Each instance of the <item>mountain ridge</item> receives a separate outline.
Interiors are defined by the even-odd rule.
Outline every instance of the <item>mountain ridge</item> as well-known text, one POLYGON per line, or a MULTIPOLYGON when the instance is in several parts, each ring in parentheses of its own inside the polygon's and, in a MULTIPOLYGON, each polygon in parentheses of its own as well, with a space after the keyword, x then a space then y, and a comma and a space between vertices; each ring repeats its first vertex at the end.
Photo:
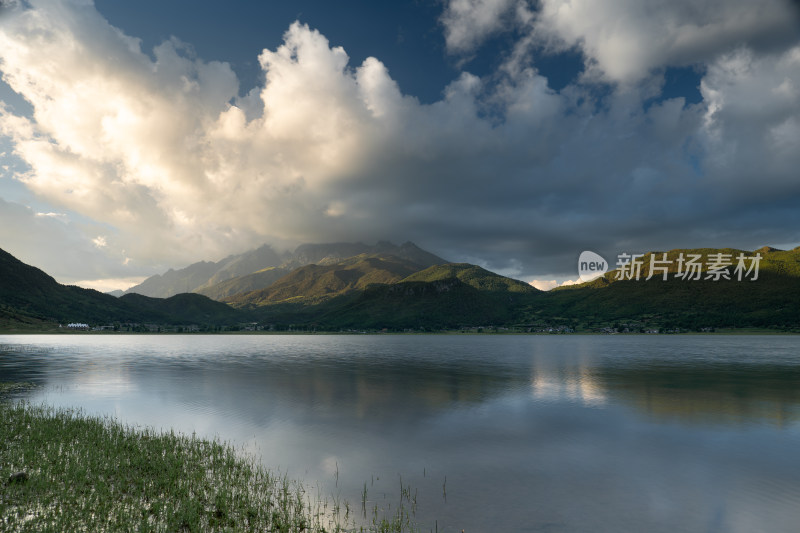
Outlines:
POLYGON ((311 264, 299 267, 266 288, 232 296, 222 301, 239 308, 267 305, 274 303, 288 302, 310 304, 319 302, 354 291, 361 290, 372 284, 389 284, 398 282, 420 269, 419 264, 391 255, 363 253, 336 263, 318 264, 311 264))
POLYGON ((713 271, 714 261, 707 261, 697 277, 677 278, 677 265, 671 265, 666 279, 623 279, 618 269, 586 284, 542 292, 526 284, 467 263, 445 263, 422 268, 410 261, 380 253, 359 255, 335 262, 327 250, 316 248, 322 263, 302 266, 281 277, 269 288, 241 294, 227 304, 193 293, 183 293, 162 300, 132 293, 118 298, 89 289, 63 285, 44 272, 0 250, 0 326, 35 328, 45 323, 74 321, 101 324, 120 322, 226 325, 259 324, 280 330, 293 327, 327 330, 355 329, 424 330, 456 329, 480 326, 510 327, 520 331, 594 331, 664 329, 671 331, 693 331, 707 328, 773 328, 800 332, 800 247, 788 251, 762 248, 752 252, 734 249, 682 249, 644 254, 644 260, 685 257, 695 253, 721 255, 728 263, 723 273, 713 271), (732 260, 740 254, 745 262, 759 254, 758 270, 745 272, 740 281, 736 273, 737 262, 732 260))
POLYGON ((29 320, 60 323, 77 322, 111 323, 116 322, 179 324, 202 323, 235 323, 239 315, 225 305, 200 295, 176 296, 169 299, 156 299, 140 295, 125 295, 119 298, 90 289, 61 284, 38 268, 26 264, 0 249, 0 305, 8 322, 13 322, 12 318, 17 317, 21 321, 29 320))
POLYGON ((269 268, 284 269, 286 274, 297 268, 312 264, 332 264, 360 254, 371 254, 392 255, 418 264, 420 269, 448 261, 418 247, 409 241, 398 246, 388 241, 378 241, 374 246, 361 243, 315 243, 301 244, 291 252, 278 253, 271 246, 267 245, 239 254, 229 256, 217 262, 201 261, 180 269, 169 269, 166 273, 153 275, 137 285, 126 290, 124 294, 135 293, 162 298, 185 292, 196 292, 219 300, 236 294, 236 282, 230 281, 246 276, 251 276, 246 280, 241 280, 241 285, 248 290, 264 289, 278 279, 270 275, 252 276, 269 268))

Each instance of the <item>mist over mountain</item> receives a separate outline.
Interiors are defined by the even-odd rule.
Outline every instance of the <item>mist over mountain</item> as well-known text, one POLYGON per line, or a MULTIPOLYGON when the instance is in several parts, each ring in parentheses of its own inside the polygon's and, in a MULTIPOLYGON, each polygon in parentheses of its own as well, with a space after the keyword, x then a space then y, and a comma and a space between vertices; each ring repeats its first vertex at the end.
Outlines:
POLYGON ((125 294, 134 293, 152 297, 164 298, 187 292, 196 292, 218 300, 242 292, 266 288, 279 278, 297 268, 312 264, 325 265, 363 254, 398 257, 416 265, 421 269, 447 261, 408 242, 398 246, 386 241, 381 241, 373 245, 353 243, 302 244, 293 251, 279 253, 266 244, 258 248, 241 254, 229 256, 217 262, 202 261, 177 270, 170 269, 166 273, 152 276, 141 283, 124 291, 125 294), (230 281, 237 278, 244 278, 235 282, 230 281))
POLYGON ((321 302, 331 298, 367 288, 371 285, 380 284, 385 285, 399 282, 408 276, 420 270, 421 266, 417 263, 394 256, 377 253, 369 254, 364 253, 334 263, 310 264, 299 267, 273 283, 267 288, 239 294, 223 300, 237 308, 255 307, 278 303, 308 304, 321 302))
POLYGON ((250 274, 244 275, 214 284, 208 284, 195 290, 199 294, 204 295, 212 299, 220 301, 238 294, 263 289, 270 286, 278 280, 287 275, 292 271, 288 268, 276 267, 268 267, 250 274))

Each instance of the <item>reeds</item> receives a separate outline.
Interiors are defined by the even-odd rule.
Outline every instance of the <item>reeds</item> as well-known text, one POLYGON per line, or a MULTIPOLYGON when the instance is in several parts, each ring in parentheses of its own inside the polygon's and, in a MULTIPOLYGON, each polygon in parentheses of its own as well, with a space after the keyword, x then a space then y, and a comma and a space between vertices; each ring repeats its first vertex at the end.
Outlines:
POLYGON ((350 504, 312 494, 303 484, 270 472, 252 457, 236 451, 230 444, 146 428, 132 428, 107 417, 89 417, 80 411, 23 403, 0 402, 0 531, 137 531, 160 532, 245 531, 332 533, 339 532, 394 532, 419 531, 413 519, 417 496, 401 483, 401 500, 395 508, 375 505, 369 513, 366 483, 362 497, 362 517, 351 511, 350 504), (25 479, 10 479, 17 472, 25 472, 25 479))

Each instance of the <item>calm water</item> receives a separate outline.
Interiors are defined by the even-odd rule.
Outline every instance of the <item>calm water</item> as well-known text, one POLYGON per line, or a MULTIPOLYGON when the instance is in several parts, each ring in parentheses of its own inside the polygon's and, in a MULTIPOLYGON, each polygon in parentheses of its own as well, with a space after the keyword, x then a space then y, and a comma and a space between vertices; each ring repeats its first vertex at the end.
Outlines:
POLYGON ((800 528, 800 337, 745 336, 75 336, 0 336, 0 380, 29 380, 43 385, 28 398, 60 406, 78 406, 93 414, 110 414, 127 423, 220 437, 260 456, 267 466, 319 486, 322 493, 342 495, 360 509, 361 492, 367 484, 370 503, 385 507, 398 501, 400 481, 417 489, 417 519, 425 529, 469 532, 797 532, 800 528))

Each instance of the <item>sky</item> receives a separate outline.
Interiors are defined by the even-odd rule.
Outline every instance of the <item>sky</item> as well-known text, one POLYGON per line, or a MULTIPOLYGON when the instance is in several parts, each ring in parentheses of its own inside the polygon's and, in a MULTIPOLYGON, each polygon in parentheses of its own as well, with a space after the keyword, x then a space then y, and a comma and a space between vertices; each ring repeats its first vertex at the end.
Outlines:
POLYGON ((310 242, 412 242, 449 260, 471 262, 546 289, 577 278, 577 256, 589 249, 612 261, 619 254, 697 247, 794 248, 800 241, 800 8, 791 0, 448 0, 251 2, 192 0, 0 0, 0 248, 66 282, 102 290, 125 289, 150 275, 270 244, 279 250, 310 242))

